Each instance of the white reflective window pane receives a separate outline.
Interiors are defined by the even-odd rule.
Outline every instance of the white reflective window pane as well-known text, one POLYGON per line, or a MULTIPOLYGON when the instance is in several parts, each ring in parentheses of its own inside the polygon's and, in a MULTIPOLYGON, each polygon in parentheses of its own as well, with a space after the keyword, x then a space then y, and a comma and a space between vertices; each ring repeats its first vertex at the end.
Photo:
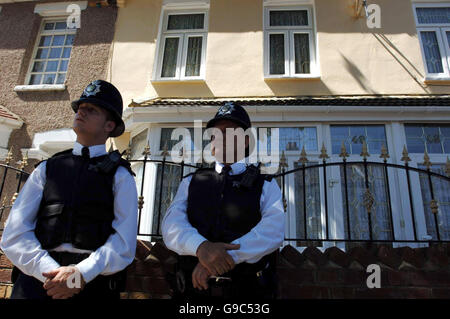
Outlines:
POLYGON ((36 55, 35 59, 46 59, 48 55, 49 51, 48 49, 38 49, 36 55))
POLYGON ((450 7, 442 7, 438 8, 416 8, 417 15, 418 21, 421 24, 446 24, 450 23, 450 7))
POLYGON ((42 72, 44 69, 45 62, 35 62, 33 67, 32 72, 42 72))
POLYGON ((421 31, 420 34, 422 41, 423 48, 427 67, 429 73, 443 73, 442 57, 440 52, 437 37, 435 31, 421 31))
POLYGON ((56 85, 57 84, 62 84, 64 83, 66 74, 64 73, 59 73, 57 77, 56 85))
POLYGON ((57 22, 55 26, 55 29, 58 30, 63 30, 67 28, 66 22, 57 22))
POLYGON ((74 40, 75 36, 76 35, 68 35, 66 36, 65 45, 73 45, 74 40))
POLYGON ((60 48, 52 48, 50 51, 49 57, 48 58, 50 59, 59 58, 61 57, 62 49, 60 48))
POLYGON ((63 45, 65 40, 65 36, 63 35, 57 35, 53 37, 52 46, 61 46, 63 45))
POLYGON ((44 30, 53 30, 55 25, 55 23, 45 23, 44 28, 44 30))
POLYGON ((57 71, 58 65, 58 61, 48 61, 47 63, 46 70, 44 71, 48 72, 52 72, 57 71))
POLYGON ((342 145, 343 142, 349 154, 359 155, 361 153, 364 142, 366 143, 369 154, 380 154, 382 146, 387 147, 386 134, 384 125, 333 125, 330 127, 332 140, 332 154, 340 154, 342 145))
POLYGON ((52 36, 42 36, 40 40, 39 45, 41 47, 45 47, 50 46, 52 38, 52 36))
POLYGON ((45 74, 44 77, 43 84, 54 84, 55 80, 56 74, 45 74))
POLYGON ((62 56, 62 58, 70 58, 71 50, 71 48, 64 48, 62 56))
POLYGON ((59 71, 66 71, 67 69, 67 65, 68 67, 69 60, 61 60, 59 67, 59 71))
POLYGON ((32 85, 39 85, 41 82, 42 75, 40 74, 35 74, 31 75, 29 84, 32 85))

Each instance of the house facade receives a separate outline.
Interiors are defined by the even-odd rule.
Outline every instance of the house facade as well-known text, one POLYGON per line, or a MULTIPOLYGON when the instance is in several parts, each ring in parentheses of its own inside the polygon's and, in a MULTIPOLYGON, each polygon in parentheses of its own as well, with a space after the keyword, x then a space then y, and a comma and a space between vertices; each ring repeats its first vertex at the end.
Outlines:
POLYGON ((181 177, 195 169, 183 164, 201 165, 195 158, 202 158, 202 133, 194 140, 196 126, 202 128, 224 102, 237 102, 245 107, 251 118, 258 147, 264 147, 265 129, 278 139, 280 155, 277 181, 282 189, 286 215, 285 241, 278 266, 283 276, 280 297, 394 297, 449 297, 448 280, 448 247, 431 247, 434 243, 450 241, 450 205, 448 200, 450 140, 450 1, 382 0, 367 1, 368 8, 359 0, 121 0, 109 7, 101 0, 81 11, 82 26, 76 33, 66 75, 66 88, 62 91, 30 92, 29 86, 42 88, 46 72, 34 72, 30 61, 42 47, 35 43, 43 17, 34 12, 38 1, 3 5, 0 18, 15 6, 28 9, 34 25, 33 45, 22 43, 22 54, 29 59, 17 66, 23 57, 19 55, 7 63, 16 66, 16 75, 4 75, 9 85, 5 90, 13 103, 6 99, 0 102, 27 124, 11 135, 27 136, 21 148, 30 158, 41 159, 71 144, 69 100, 74 99, 88 80, 102 76, 118 87, 124 97, 126 133, 110 142, 112 146, 127 153, 136 174, 140 205, 137 261, 130 269, 128 292, 147 292, 146 297, 166 297, 171 294, 163 274, 172 266, 170 253, 149 243, 159 239, 161 219, 175 194, 181 177), (385 295, 368 291, 365 285, 366 266, 379 262, 387 272, 382 281, 385 295), (176 147, 179 136, 171 137, 174 130, 181 127, 188 131, 192 139, 183 150, 186 157, 182 165, 172 165, 169 155, 176 147), (82 25, 98 13, 107 23, 82 25), (365 250, 353 245, 353 240, 374 244, 365 250), (150 255, 157 256, 164 267, 152 265, 150 255), (31 115, 39 110, 41 120, 31 115), (42 114, 48 114, 48 121, 42 120, 42 114))
MULTIPOLYGON (((132 160, 143 159, 142 150, 147 143, 150 148, 150 159, 161 160, 165 145, 169 153, 178 140, 171 140, 171 133, 176 127, 194 128, 196 120, 204 123, 214 115, 219 105, 229 101, 237 101, 247 108, 255 128, 279 128, 280 153, 285 153, 286 171, 301 167, 299 159, 304 147, 309 165, 322 163, 322 150, 326 150, 328 163, 342 161, 341 151, 343 144, 348 154, 346 161, 362 161, 361 151, 366 143, 368 161, 383 163, 382 152, 388 152, 387 163, 403 165, 404 149, 409 153, 409 167, 423 168, 425 150, 433 164, 432 169, 443 174, 450 150, 449 129, 449 40, 448 1, 374 1, 366 14, 362 1, 279 1, 275 0, 234 1, 129 1, 119 11, 111 61, 112 69, 111 79, 120 89, 128 106, 124 116, 129 134, 114 142, 121 151, 130 146, 132 160)), ((343 167, 335 166, 308 171, 305 183, 313 186, 306 192, 308 207, 302 208, 303 185, 299 180, 302 172, 286 175, 283 182, 287 216, 286 238, 300 238, 305 236, 304 230, 315 238, 325 238, 327 232, 337 238, 348 236, 348 225, 352 224, 353 239, 369 239, 367 213, 363 204, 364 176, 362 167, 355 166, 348 170, 348 196, 350 216, 346 218, 343 167), (325 220, 332 221, 327 230, 325 220)), ((387 181, 380 166, 369 171, 370 186, 383 191, 374 193, 373 239, 383 240, 415 238, 421 240, 437 237, 429 204, 427 180, 417 173, 412 174, 408 187, 404 172, 397 172, 387 181), (414 197, 411 201, 406 190, 409 186, 414 197), (411 218, 411 205, 415 215, 411 218)), ((179 168, 164 167, 172 177, 161 183, 162 163, 147 163, 144 177, 142 163, 134 163, 145 204, 141 214, 140 233, 154 234, 165 210, 176 192, 180 173, 179 168), (160 205, 158 195, 162 192, 164 202, 160 205)), ((441 198, 439 229, 442 238, 449 239, 448 208, 445 198, 441 198)), ((193 142, 186 158, 192 162, 199 149, 193 142)), ((443 196, 445 185, 435 187, 436 197, 443 196)))
MULTIPOLYGON (((37 162, 50 156, 59 151, 72 147, 75 135, 71 128, 74 114, 69 102, 78 98, 87 84, 91 81, 99 78, 108 79, 108 60, 113 40, 118 7, 105 1, 12 1, 2 0, 0 4, 0 71, 0 155, 1 163, 10 165, 12 169, 1 168, 0 236, 12 203, 17 196, 19 180, 23 186, 26 174, 19 175, 13 168, 31 172, 37 162)), ((2 254, 0 255, 0 298, 10 293, 11 287, 10 281, 11 265, 2 254)))

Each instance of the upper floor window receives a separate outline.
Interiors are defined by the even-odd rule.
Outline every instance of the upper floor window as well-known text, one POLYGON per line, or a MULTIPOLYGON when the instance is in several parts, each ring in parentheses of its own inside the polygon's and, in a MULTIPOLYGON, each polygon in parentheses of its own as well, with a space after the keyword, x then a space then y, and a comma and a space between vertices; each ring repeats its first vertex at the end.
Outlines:
POLYGON ((73 44, 76 32, 76 29, 67 29, 66 19, 60 20, 44 20, 41 28, 33 54, 27 77, 26 84, 31 85, 38 85, 45 84, 49 85, 58 84, 63 84, 65 80, 73 44))
POLYGON ((450 4, 416 4, 414 8, 419 39, 420 40, 422 52, 428 78, 450 78, 450 4))
POLYGON ((313 26, 313 20, 312 8, 308 6, 304 7, 265 7, 264 28, 265 77, 309 77, 317 74, 315 46, 315 32, 313 26))
POLYGON ((204 78, 205 70, 206 42, 207 36, 207 11, 184 11, 178 12, 168 11, 164 11, 160 40, 159 52, 156 73, 156 80, 171 80, 200 79, 204 78))

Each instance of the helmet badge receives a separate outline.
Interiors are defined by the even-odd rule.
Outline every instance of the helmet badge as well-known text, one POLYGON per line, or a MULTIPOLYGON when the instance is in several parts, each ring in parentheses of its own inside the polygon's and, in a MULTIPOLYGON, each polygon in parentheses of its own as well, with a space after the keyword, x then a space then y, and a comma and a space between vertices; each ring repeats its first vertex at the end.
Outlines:
POLYGON ((219 109, 218 114, 219 115, 224 115, 231 114, 234 110, 234 105, 231 103, 226 103, 219 109))
POLYGON ((96 81, 93 82, 87 86, 83 93, 86 97, 93 96, 100 92, 100 83, 99 83, 96 81))

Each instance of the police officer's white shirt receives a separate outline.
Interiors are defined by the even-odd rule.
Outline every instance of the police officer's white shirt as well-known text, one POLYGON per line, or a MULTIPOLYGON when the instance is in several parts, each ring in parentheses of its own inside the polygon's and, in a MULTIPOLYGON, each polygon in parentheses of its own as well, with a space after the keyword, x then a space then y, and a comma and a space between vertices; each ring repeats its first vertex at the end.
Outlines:
MULTIPOLYGON (((275 179, 269 181, 265 181, 263 187, 260 199, 261 220, 251 231, 230 243, 235 244, 240 244, 240 250, 228 250, 236 264, 244 262, 251 263, 255 263, 264 256, 272 252, 280 247, 284 239, 284 214, 281 191, 275 179)), ((162 233, 164 242, 168 248, 181 255, 187 255, 196 256, 197 249, 201 243, 207 240, 189 223, 186 212, 189 186, 192 176, 188 176, 182 180, 178 189, 176 196, 168 209, 162 223, 162 233)), ((230 175, 234 175, 242 173, 246 169, 246 165, 243 160, 231 165, 230 175)), ((221 172, 224 165, 220 163, 216 163, 215 168, 217 173, 221 172)))
MULTIPOLYGON (((46 278, 41 273, 57 269, 60 265, 41 246, 34 233, 37 215, 41 201, 46 180, 46 162, 42 162, 31 174, 18 196, 11 210, 4 229, 0 246, 7 257, 24 273, 44 282, 46 278)), ((87 283, 100 274, 109 275, 117 272, 123 269, 133 261, 136 247, 137 221, 137 192, 134 179, 125 167, 119 166, 114 176, 113 186, 114 202, 114 212, 115 218, 112 223, 115 233, 109 236, 105 244, 90 254, 90 256, 76 265, 87 283)), ((92 251, 77 249, 70 244, 64 243, 51 251, 63 251, 75 253, 84 253, 92 251)), ((89 147, 90 157, 97 157, 107 154, 105 144, 89 147)), ((82 145, 76 142, 73 149, 73 155, 81 155, 82 145)))

